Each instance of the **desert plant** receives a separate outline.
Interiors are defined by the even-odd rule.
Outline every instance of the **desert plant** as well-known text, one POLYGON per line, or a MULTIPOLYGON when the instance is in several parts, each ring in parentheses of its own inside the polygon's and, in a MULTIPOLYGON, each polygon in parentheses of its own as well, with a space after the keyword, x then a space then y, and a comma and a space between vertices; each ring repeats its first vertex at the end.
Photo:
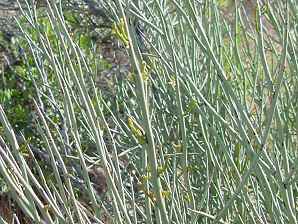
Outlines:
POLYGON ((158 0, 146 1, 115 1, 101 1, 101 5, 114 21, 113 30, 122 48, 126 50, 130 58, 130 71, 123 75, 119 67, 113 79, 115 95, 110 99, 105 98, 100 85, 94 81, 98 75, 95 66, 91 66, 98 58, 94 55, 88 59, 68 28, 61 6, 54 1, 47 2, 47 26, 38 23, 39 11, 32 5, 23 13, 35 32, 22 30, 34 62, 33 66, 37 75, 31 78, 36 92, 32 100, 32 112, 39 148, 35 147, 22 133, 15 133, 5 114, 5 109, 0 105, 0 119, 2 126, 0 150, 0 172, 12 196, 26 215, 36 222, 57 223, 186 223, 297 223, 297 161, 297 50, 294 43, 297 39, 297 2, 289 0, 271 3, 259 0, 249 6, 243 1, 230 2, 232 9, 227 17, 222 14, 223 1, 158 0))

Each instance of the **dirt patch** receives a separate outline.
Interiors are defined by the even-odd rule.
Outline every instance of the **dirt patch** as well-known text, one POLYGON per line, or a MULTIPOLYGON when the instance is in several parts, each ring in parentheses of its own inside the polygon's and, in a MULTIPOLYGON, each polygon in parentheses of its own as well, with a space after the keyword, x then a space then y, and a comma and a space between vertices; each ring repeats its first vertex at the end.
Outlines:
POLYGON ((16 223, 18 222, 14 222, 18 219, 20 224, 30 224, 34 223, 31 219, 27 218, 15 201, 10 197, 8 193, 3 193, 1 194, 0 195, 0 215, 6 222, 11 223, 16 223))

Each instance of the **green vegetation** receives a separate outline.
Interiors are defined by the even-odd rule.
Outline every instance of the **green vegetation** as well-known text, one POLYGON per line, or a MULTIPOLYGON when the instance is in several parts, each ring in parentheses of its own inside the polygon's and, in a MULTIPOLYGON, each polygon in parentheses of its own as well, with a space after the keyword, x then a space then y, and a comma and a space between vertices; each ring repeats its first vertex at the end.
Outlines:
MULTIPOLYGON (((1 40, 1 46, 6 46, 18 62, 1 72, 4 82, 0 94, 0 193, 8 195, 22 212, 16 219, 26 218, 26 223, 256 223, 297 223, 298 197, 298 154, 297 147, 298 112, 297 75, 298 4, 295 0, 257 1, 193 1, 189 0, 115 1, 69 1, 51 1, 39 8, 34 3, 21 4, 23 17, 18 19, 21 35, 8 42, 1 40), (91 16, 78 9, 102 9, 91 16), (67 9, 75 5, 76 12, 67 9)), ((0 223, 12 222, 6 218, 0 211, 0 223)))

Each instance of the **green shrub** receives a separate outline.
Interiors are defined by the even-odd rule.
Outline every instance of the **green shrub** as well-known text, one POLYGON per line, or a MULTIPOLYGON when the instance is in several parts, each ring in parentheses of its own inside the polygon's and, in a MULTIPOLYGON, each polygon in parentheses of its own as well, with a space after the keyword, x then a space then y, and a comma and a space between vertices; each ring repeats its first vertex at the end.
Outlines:
POLYGON ((0 118, 3 129, 0 150, 0 172, 13 197, 27 216, 36 221, 43 220, 47 223, 204 223, 297 223, 297 126, 297 51, 294 44, 297 38, 297 4, 293 1, 277 1, 271 4, 258 1, 250 6, 243 2, 229 3, 229 15, 224 1, 125 1, 116 0, 101 3, 109 15, 113 15, 114 43, 119 41, 130 57, 130 69, 123 70, 120 64, 112 75, 112 94, 106 94, 102 84, 95 82, 98 76, 96 62, 99 56, 92 49, 92 41, 88 35, 76 36, 66 25, 71 18, 62 15, 60 5, 51 0, 47 7, 46 27, 39 22, 39 12, 33 8, 24 14, 33 27, 22 30, 33 61, 27 69, 35 72, 31 79, 36 91, 31 112, 34 120, 32 128, 37 134, 40 151, 13 130, 1 105, 0 118))

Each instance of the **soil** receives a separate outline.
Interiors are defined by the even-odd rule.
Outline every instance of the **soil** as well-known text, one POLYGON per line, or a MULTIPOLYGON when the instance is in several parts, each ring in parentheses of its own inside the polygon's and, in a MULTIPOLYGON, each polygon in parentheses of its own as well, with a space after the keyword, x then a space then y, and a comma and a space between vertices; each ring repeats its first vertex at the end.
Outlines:
POLYGON ((0 217, 2 217, 6 222, 11 223, 17 223, 16 220, 18 217, 19 223, 24 224, 29 224, 34 223, 31 219, 27 218, 15 201, 13 200, 9 194, 10 193, 1 193, 0 196, 0 217))

